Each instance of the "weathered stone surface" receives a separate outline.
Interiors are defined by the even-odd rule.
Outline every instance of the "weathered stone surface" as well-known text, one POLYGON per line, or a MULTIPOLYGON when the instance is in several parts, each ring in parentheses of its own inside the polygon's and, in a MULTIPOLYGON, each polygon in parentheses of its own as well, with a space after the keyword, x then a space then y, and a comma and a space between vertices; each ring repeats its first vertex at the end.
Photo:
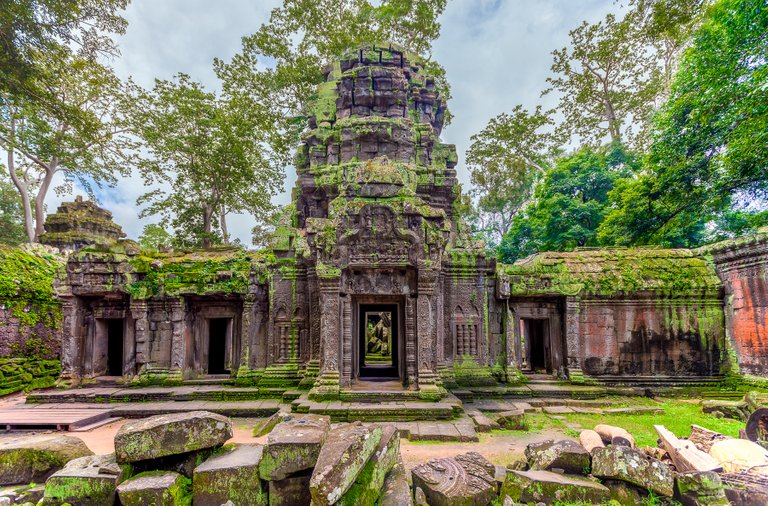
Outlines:
MULTIPOLYGON (((604 443, 608 444, 612 444, 616 438, 629 442, 629 447, 630 445, 633 449, 636 445, 634 437, 627 431, 623 428, 605 424, 598 424, 594 429, 600 436, 604 443)), ((625 444, 621 446, 627 446, 625 444)))
POLYGON ((605 446, 600 435, 596 431, 587 429, 581 432, 579 438, 580 443, 587 451, 591 453, 595 448, 600 448, 605 446))
POLYGON ((743 401, 713 400, 704 400, 702 403, 702 412, 725 418, 729 418, 737 420, 746 421, 750 413, 749 405, 743 401))
POLYGON ((526 448, 525 452, 529 465, 531 469, 548 470, 555 468, 561 469, 570 474, 588 474, 590 469, 591 460, 590 455, 581 444, 570 440, 561 440, 556 442, 550 440, 540 443, 529 444, 526 448))
POLYGON ((500 424, 491 419, 487 416, 478 410, 472 410, 467 412, 471 418, 478 432, 489 432, 500 428, 500 424))
POLYGON ((166 471, 156 471, 139 474, 121 483, 117 488, 117 493, 121 506, 180 506, 189 504, 191 484, 187 478, 177 473, 166 471))
POLYGON ((275 426, 286 418, 290 416, 290 413, 286 413, 281 411, 278 411, 269 417, 261 421, 254 426, 253 433, 253 437, 260 437, 268 434, 272 431, 275 426))
POLYGON ((134 462, 155 459, 166 456, 183 454, 203 449, 212 448, 223 444, 232 437, 232 425, 228 418, 218 414, 202 411, 192 411, 194 412, 155 416, 144 419, 129 421, 120 428, 115 437, 115 451, 119 462, 134 462))
POLYGON ((726 497, 721 479, 718 473, 711 471, 706 472, 695 472, 678 474, 675 481, 675 498, 684 506, 728 506, 730 503, 726 497))
POLYGON ((275 480, 269 481, 269 506, 309 506, 311 502, 310 486, 311 472, 305 471, 279 480, 275 480))
POLYGON ((380 506, 412 506, 414 502, 408 477, 408 473, 400 460, 387 475, 382 490, 381 495, 378 501, 380 506))
POLYGON ((289 417, 275 426, 268 436, 263 455, 259 468, 261 478, 268 480, 281 480, 297 472, 313 468, 316 463, 327 434, 330 428, 330 417, 326 416, 308 414, 289 417))
POLYGON ((609 489, 597 482, 586 478, 565 475, 542 470, 532 470, 530 471, 509 471, 505 482, 502 487, 500 497, 508 496, 516 502, 529 503, 529 502, 551 504, 555 503, 584 502, 601 504, 609 497, 609 489))
POLYGON ((596 448, 592 454, 592 475, 602 478, 616 479, 644 487, 658 495, 673 496, 674 478, 671 468, 666 464, 648 456, 633 448, 617 446, 610 446, 605 448, 596 448))
POLYGON ((495 467, 477 453, 471 452, 450 458, 435 459, 415 467, 412 472, 414 486, 422 488, 430 506, 486 505, 495 497, 496 490, 494 477, 495 467))
POLYGON ((40 506, 58 506, 67 503, 77 506, 101 506, 113 504, 117 485, 123 480, 123 469, 116 463, 115 454, 86 456, 75 459, 66 464, 64 468, 51 475, 46 482, 44 494, 40 506))
POLYGON ((381 427, 374 427, 370 430, 359 422, 355 422, 337 427, 329 431, 319 454, 310 483, 310 489, 314 505, 329 506, 337 502, 352 485, 376 449, 381 438, 382 431, 381 427))
POLYGON ((498 414, 497 422, 502 428, 513 430, 523 430, 527 429, 527 423, 524 410, 520 409, 505 411, 498 414))
POLYGON ((259 477, 259 466, 263 453, 263 447, 259 445, 240 445, 232 449, 229 449, 208 459, 194 470, 193 488, 194 502, 195 506, 218 506, 230 501, 233 506, 264 506, 268 504, 267 490, 263 487, 259 477))
POLYGON ((360 506, 373 505, 381 494, 385 479, 390 472, 400 459, 400 438, 396 427, 392 425, 383 425, 381 429, 381 437, 375 451, 356 478, 355 482, 341 498, 336 505, 360 506))
POLYGON ((647 503, 648 501, 649 493, 647 489, 623 481, 604 479, 601 483, 608 488, 610 492, 610 496, 611 500, 615 501, 622 505, 631 506, 647 503))
POLYGON ((0 485, 39 483, 43 482, 52 474, 63 467, 68 461, 93 454, 80 438, 67 435, 47 435, 43 436, 13 436, 0 439, 0 485))
POLYGON ((740 472, 754 468, 762 471, 768 468, 768 450, 753 442, 741 439, 729 439, 715 442, 710 449, 709 454, 722 464, 724 472, 729 473, 740 472))

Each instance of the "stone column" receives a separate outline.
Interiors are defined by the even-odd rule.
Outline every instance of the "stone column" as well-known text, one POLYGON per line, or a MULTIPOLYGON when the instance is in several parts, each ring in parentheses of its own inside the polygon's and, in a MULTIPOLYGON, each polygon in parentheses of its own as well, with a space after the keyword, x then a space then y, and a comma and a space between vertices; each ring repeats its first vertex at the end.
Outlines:
POLYGON ((142 374, 146 369, 149 356, 149 352, 148 348, 149 344, 148 305, 145 300, 131 300, 129 309, 134 322, 135 355, 136 375, 142 374))
POLYGON ((253 378, 253 373, 251 369, 254 344, 256 315, 254 314, 255 310, 255 304, 256 294, 249 293, 244 298, 243 303, 242 316, 240 320, 240 351, 239 364, 237 372, 238 382, 247 383, 253 378))
POLYGON ((416 297, 411 295, 406 298, 404 311, 405 313, 405 373, 407 386, 411 389, 418 389, 417 374, 417 351, 416 347, 417 341, 416 316, 416 297))
POLYGON ((339 367, 341 349, 340 342, 340 278, 319 278, 320 312, 320 351, 321 357, 320 372, 309 395, 312 400, 332 400, 338 398, 340 374, 339 367))
POLYGON ((77 384, 82 376, 82 362, 79 358, 82 356, 83 338, 83 310, 82 305, 76 297, 72 296, 61 296, 63 322, 62 329, 61 364, 62 368, 61 379, 72 383, 77 384))
POLYGON ((341 373, 341 386, 349 387, 351 383, 352 377, 353 360, 352 353, 353 348, 352 337, 352 304, 351 297, 347 294, 340 295, 341 317, 341 330, 343 359, 341 373))
POLYGON ((428 400, 438 400, 445 394, 444 389, 438 386, 438 378, 436 372, 436 340, 437 306, 435 298, 436 273, 421 271, 419 275, 416 314, 416 322, 418 385, 420 398, 428 400))
POLYGON ((172 327, 171 334, 171 353, 168 380, 174 381, 183 379, 184 371, 187 347, 185 341, 185 331, 186 327, 184 298, 175 298, 168 301, 169 309, 169 315, 172 327))
MULTIPOLYGON (((575 383, 583 383, 585 379, 581 364, 580 325, 580 298, 571 296, 566 298, 565 309, 565 354, 564 361, 568 377, 575 383)), ((560 336, 555 337, 560 338, 560 336)))
POLYGON ((308 285, 307 296, 309 313, 307 322, 309 346, 309 356, 304 375, 300 385, 305 386, 313 386, 319 372, 320 362, 320 319, 319 290, 318 279, 313 268, 308 268, 307 277, 308 285))

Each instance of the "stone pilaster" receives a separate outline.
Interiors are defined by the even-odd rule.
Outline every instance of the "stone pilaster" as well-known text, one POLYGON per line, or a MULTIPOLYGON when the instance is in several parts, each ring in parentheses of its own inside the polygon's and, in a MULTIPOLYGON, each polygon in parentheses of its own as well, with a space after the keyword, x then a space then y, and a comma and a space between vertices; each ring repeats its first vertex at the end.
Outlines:
POLYGON ((435 298, 436 273, 426 271, 422 271, 419 275, 416 309, 417 351, 418 384, 420 397, 425 399, 436 400, 442 397, 445 392, 438 383, 439 378, 436 373, 436 358, 437 306, 435 298))
POLYGON ((581 348, 579 340, 580 332, 580 299, 577 297, 567 297, 565 311, 565 352, 564 363, 566 364, 568 377, 575 383, 583 383, 586 379, 581 366, 582 360, 580 353, 581 348))
POLYGON ((61 364, 62 368, 61 379, 66 383, 70 382, 74 384, 78 383, 82 375, 82 366, 79 358, 82 354, 83 340, 82 336, 83 332, 83 313, 81 304, 77 298, 71 296, 61 297, 63 322, 62 331, 61 364))
POLYGON ((183 378, 186 361, 186 344, 185 333, 186 327, 184 298, 175 298, 168 301, 169 318, 171 322, 171 351, 168 381, 178 381, 183 378))
POLYGON ((339 394, 340 372, 339 368, 341 347, 340 338, 340 296, 339 292, 340 280, 337 276, 336 278, 323 278, 319 279, 320 313, 320 351, 321 355, 320 372, 310 393, 310 397, 314 400, 326 400, 337 399, 339 394))
POLYGON ((148 310, 148 303, 144 300, 131 300, 130 305, 130 314, 134 321, 135 359, 137 374, 142 374, 146 369, 149 357, 149 333, 148 310))

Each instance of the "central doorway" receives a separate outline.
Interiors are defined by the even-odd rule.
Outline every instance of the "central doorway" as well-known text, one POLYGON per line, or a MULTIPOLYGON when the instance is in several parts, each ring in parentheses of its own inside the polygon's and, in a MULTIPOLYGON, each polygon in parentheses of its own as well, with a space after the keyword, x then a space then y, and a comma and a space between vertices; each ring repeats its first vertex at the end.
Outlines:
POLYGON ((208 374, 229 374, 226 357, 227 344, 231 319, 227 318, 213 318, 209 320, 208 359, 208 374))
POLYGON ((124 319, 109 319, 107 322, 107 376, 123 376, 124 354, 124 319))
POLYGON ((528 362, 531 372, 538 373, 552 373, 550 342, 548 328, 548 320, 542 319, 522 319, 523 327, 524 337, 528 346, 528 362))
POLYGON ((361 304, 359 308, 359 365, 360 377, 371 378, 395 378, 399 376, 398 369, 398 334, 398 304, 361 304))

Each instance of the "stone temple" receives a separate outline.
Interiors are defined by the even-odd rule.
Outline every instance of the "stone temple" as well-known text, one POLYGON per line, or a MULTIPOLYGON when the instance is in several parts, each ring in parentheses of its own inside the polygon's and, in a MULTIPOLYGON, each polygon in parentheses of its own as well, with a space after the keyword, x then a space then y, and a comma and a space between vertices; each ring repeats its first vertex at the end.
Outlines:
POLYGON ((298 179, 269 247, 261 251, 226 249, 166 253, 144 252, 109 226, 111 240, 72 252, 55 289, 62 306, 62 377, 74 383, 98 376, 121 376, 127 380, 172 384, 202 378, 225 378, 273 391, 305 388, 313 400, 345 399, 359 387, 375 391, 383 378, 415 398, 438 400, 453 388, 495 388, 517 380, 521 374, 540 373, 576 382, 633 383, 720 378, 729 374, 761 375, 768 372, 767 282, 768 233, 695 250, 611 249, 539 254, 512 265, 497 264, 471 236, 462 213, 455 146, 439 141, 447 107, 421 60, 392 46, 370 46, 350 52, 325 69, 325 81, 319 86, 295 160, 298 179))

